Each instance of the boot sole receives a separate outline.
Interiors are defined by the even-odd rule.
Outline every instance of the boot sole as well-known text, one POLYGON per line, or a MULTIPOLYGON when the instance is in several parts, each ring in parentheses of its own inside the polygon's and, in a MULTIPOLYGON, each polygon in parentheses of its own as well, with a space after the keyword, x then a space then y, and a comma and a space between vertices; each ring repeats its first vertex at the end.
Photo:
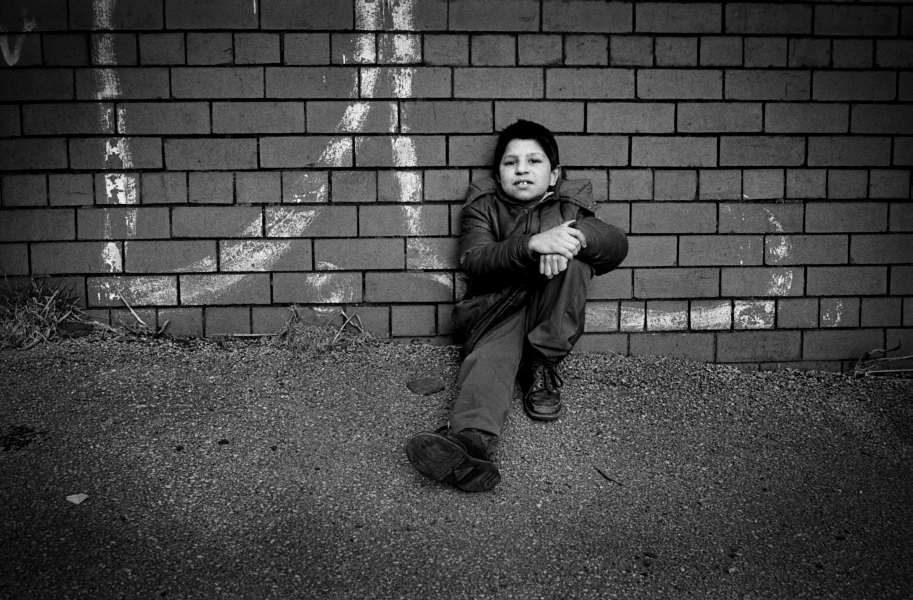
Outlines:
POLYGON ((449 484, 468 492, 481 492, 491 490, 500 482, 501 478, 497 467, 493 462, 472 458, 459 443, 444 436, 433 433, 419 433, 408 440, 406 447, 407 456, 410 462, 419 473, 435 481, 449 484))
POLYGON ((525 397, 523 404, 525 411, 529 417, 535 420, 546 421, 552 421, 558 419, 561 411, 561 404, 558 404, 555 408, 554 412, 550 413, 543 413, 534 411, 531 404, 525 397))

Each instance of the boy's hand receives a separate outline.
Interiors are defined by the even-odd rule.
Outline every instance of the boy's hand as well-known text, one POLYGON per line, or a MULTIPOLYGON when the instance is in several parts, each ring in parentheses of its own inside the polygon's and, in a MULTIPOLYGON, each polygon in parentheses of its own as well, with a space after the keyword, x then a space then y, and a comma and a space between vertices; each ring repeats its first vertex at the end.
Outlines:
POLYGON ((556 254, 561 256, 570 261, 582 248, 586 247, 586 239, 584 233, 569 226, 576 221, 572 220, 543 232, 533 235, 529 242, 530 251, 545 255, 556 254))
POLYGON ((557 254, 544 254, 540 256, 539 265, 539 269, 540 273, 550 279, 560 273, 567 269, 568 261, 564 256, 557 254))

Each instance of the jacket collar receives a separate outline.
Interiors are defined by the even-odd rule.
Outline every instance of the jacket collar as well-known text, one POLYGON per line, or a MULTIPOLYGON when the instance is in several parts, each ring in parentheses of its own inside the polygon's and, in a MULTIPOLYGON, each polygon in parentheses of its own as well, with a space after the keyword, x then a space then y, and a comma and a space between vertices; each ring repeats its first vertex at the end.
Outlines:
MULTIPOLYGON (((552 199, 571 202, 594 213, 596 208, 593 198, 591 181, 587 179, 560 179, 550 192, 535 204, 540 203, 548 199, 549 194, 552 194, 552 199)), ((492 176, 478 180, 473 181, 468 189, 464 206, 487 194, 493 194, 501 201, 509 204, 518 205, 527 204, 509 198, 504 194, 498 182, 492 176)))

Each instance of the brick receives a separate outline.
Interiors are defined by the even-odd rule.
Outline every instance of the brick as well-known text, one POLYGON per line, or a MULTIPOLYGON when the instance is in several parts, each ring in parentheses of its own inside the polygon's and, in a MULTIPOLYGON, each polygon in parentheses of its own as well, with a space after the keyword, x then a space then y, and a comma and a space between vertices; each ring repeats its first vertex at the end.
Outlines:
POLYGON ((76 98, 82 100, 103 100, 107 99, 126 100, 167 99, 171 96, 171 85, 169 79, 169 72, 168 68, 154 67, 133 68, 127 67, 110 67, 102 69, 77 69, 75 78, 76 98), (117 81, 117 86, 108 85, 110 81, 117 81))
POLYGON ((586 0, 573 0, 569 1, 545 0, 542 7, 543 20, 542 27, 543 31, 620 33, 631 32, 633 27, 633 4, 625 2, 593 2, 586 0))
POLYGON ((159 207, 114 207, 110 208, 100 208, 78 209, 76 215, 76 221, 79 240, 145 239, 169 237, 169 216, 167 208, 159 207))
POLYGON ((670 133, 674 131, 675 111, 675 105, 671 103, 589 103, 587 107, 587 127, 589 132, 606 133, 670 133))
POLYGON ((421 49, 421 36, 417 34, 405 33, 383 33, 378 35, 377 44, 378 51, 377 62, 381 64, 418 64, 422 62, 421 49))
POLYGON ((773 329, 775 317, 775 301, 771 300, 736 300, 733 305, 733 326, 735 330, 758 329, 773 329))
POLYGON ((80 134, 114 134, 113 105, 106 103, 72 103, 70 104, 52 104, 24 105, 23 110, 22 130, 24 135, 57 135, 80 134))
POLYGON ((653 137, 632 137, 631 166, 676 167, 712 167, 717 165, 717 147, 715 138, 680 136, 675 137, 661 136, 653 137))
POLYGON ((610 299, 631 298, 633 289, 633 273, 631 269, 616 269, 608 274, 592 279, 588 288, 587 298, 591 300, 595 299, 599 300, 610 299))
POLYGON ((145 103, 120 103, 117 107, 117 117, 118 129, 120 133, 129 133, 133 135, 202 134, 210 134, 210 113, 209 104, 204 102, 187 102, 145 103))
POLYGON ((164 276, 118 276, 114 277, 90 277, 86 279, 88 302, 89 306, 98 307, 123 307, 124 300, 133 307, 140 306, 153 306, 174 305, 178 303, 177 286, 177 278, 164 276))
POLYGON ((585 308, 584 332, 605 332, 618 331, 619 325, 619 308, 617 302, 600 302, 596 303, 588 303, 585 308))
POLYGON ((256 133, 305 133, 304 102, 215 102, 212 106, 213 133, 251 134, 256 133))
MULTIPOLYGON (((93 181, 91 175, 85 174, 50 174, 49 179, 48 191, 51 206, 67 206, 92 205, 94 201, 93 181)), ((4 194, 5 202, 10 198, 4 194)))
POLYGON ((451 273, 372 273, 365 273, 365 302, 402 302, 406 303, 425 302, 452 302, 454 298, 454 293, 451 273))
POLYGON ((877 348, 884 348, 884 335, 882 329, 860 329, 856 330, 832 330, 810 331, 805 333, 803 344, 803 358, 809 360, 830 360, 857 359, 867 352, 877 348))
POLYGON ((800 332, 778 331, 744 331, 738 332, 717 334, 717 351, 716 360, 722 362, 776 361, 791 360, 797 360, 801 358, 801 336, 800 332))
POLYGON ((340 65, 351 64, 372 64, 377 62, 376 41, 376 35, 365 33, 348 33, 331 33, 330 43, 331 53, 331 63, 340 65))
POLYGON ((806 231, 813 233, 854 232, 884 232, 887 228, 888 204, 871 202, 849 203, 845 202, 839 203, 811 203, 806 206, 806 231))
POLYGON ((548 69, 546 75, 546 97, 561 99, 593 99, 634 98, 634 71, 629 69, 601 69, 597 70, 589 69, 561 68, 559 69, 548 69))
POLYGON ((827 194, 828 198, 839 199, 858 199, 867 197, 868 183, 868 170, 828 169, 828 189, 827 194))
POLYGON ((860 298, 822 298, 820 301, 820 327, 825 328, 852 327, 859 327, 860 298))
POLYGON ((468 170, 427 170, 424 174, 424 200, 429 201, 454 201, 463 199, 469 185, 468 170))
POLYGON ((762 128, 762 105, 758 103, 732 103, 712 102, 692 103, 680 102, 678 106, 678 131, 688 133, 723 132, 729 133, 744 132, 760 132, 762 128))
POLYGON ((445 148, 446 140, 444 136, 373 136, 355 138, 355 164, 359 167, 427 167, 444 166, 446 162, 446 153, 445 148))
POLYGON ((670 201, 695 200, 697 197, 697 172, 693 170, 658 170, 654 172, 654 200, 670 201))
POLYGON ((334 171, 332 175, 332 188, 331 201, 336 202, 373 202, 377 200, 377 174, 373 171, 334 171))
POLYGON ((283 330, 289 320, 293 307, 267 306, 258 306, 256 307, 251 307, 251 333, 261 334, 277 333, 283 330))
POLYGON ((330 37, 328 33, 284 33, 283 38, 284 63, 290 65, 325 65, 330 63, 330 37))
POLYGON ((417 170, 399 170, 393 171, 383 170, 378 172, 377 193, 377 198, 379 202, 416 203, 421 202, 423 197, 423 191, 422 172, 417 170))
POLYGON ((28 68, 6 69, 0 70, 0 102, 44 101, 59 100, 69 100, 73 98, 73 69, 45 68, 28 68))
POLYGON ((621 302, 619 314, 619 329, 622 331, 645 331, 646 309, 646 303, 642 302, 621 302))
POLYGON ((406 29, 418 31, 438 31, 447 29, 447 20, 448 4, 446 0, 430 0, 410 5, 409 11, 383 9, 382 6, 371 7, 369 3, 360 5, 356 10, 355 28, 359 30, 387 30, 406 29))
POLYGON ((171 204, 187 203, 188 199, 187 186, 187 177, 185 173, 178 173, 143 173, 141 180, 142 200, 144 204, 162 203, 171 204))
POLYGON ((494 129, 498 132, 519 119, 531 120, 544 126, 554 133, 571 132, 582 132, 584 128, 584 102, 550 102, 538 101, 532 102, 512 101, 495 102, 494 129))
POLYGON ((647 310, 646 314, 647 326, 647 330, 652 331, 663 331, 688 330, 688 301, 652 301, 647 303, 647 310))
POLYGON ((743 171, 743 199, 748 200, 771 199, 780 199, 784 198, 784 173, 782 169, 757 169, 749 170, 747 169, 743 171))
POLYGON ((875 267, 841 266, 839 267, 808 267, 807 272, 807 294, 816 296, 839 295, 883 295, 887 293, 887 267, 879 266, 875 267))
POLYGON ((261 0, 261 28, 266 29, 299 30, 339 30, 352 29, 354 22, 354 16, 351 3, 333 3, 329 4, 312 0, 261 0))
POLYGON ((364 237, 381 236, 424 236, 447 235, 449 231, 447 207, 438 205, 425 205, 417 206, 409 204, 398 206, 364 206, 360 208, 359 229, 359 235, 364 237))
POLYGON ((765 131, 773 133, 844 133, 848 132, 849 116, 849 106, 845 104, 771 103, 765 106, 765 131))
POLYGON ((482 66, 511 66, 516 64, 516 40, 513 36, 505 35, 477 35, 471 37, 471 50, 472 64, 482 66))
POLYGON ((794 299, 781 299, 777 300, 777 328, 793 329, 798 328, 818 328, 818 300, 815 298, 796 298, 794 299))
POLYGON ((498 68, 458 68, 454 69, 454 98, 541 98, 543 94, 543 74, 542 69, 521 67, 508 69, 498 68))
POLYGON ((74 169, 121 169, 144 168, 162 168, 162 143, 160 138, 144 137, 122 137, 120 138, 78 138, 70 139, 70 166, 74 169))
POLYGON ((436 334, 436 313, 434 305, 415 305, 411 306, 391 306, 392 336, 431 336, 436 334))
POLYGON ((266 304, 270 303, 270 274, 191 274, 179 276, 180 292, 180 305, 201 305, 266 304))
POLYGON ((660 204, 644 203, 632 204, 632 233, 713 233, 716 228, 716 206, 709 203, 666 203, 660 204))
POLYGON ((628 150, 628 138, 624 136, 556 136, 556 141, 561 151, 561 159, 564 166, 582 167, 587 166, 621 166, 627 164, 628 150))
POLYGON ((257 168, 257 141, 253 139, 169 139, 165 141, 164 150, 166 168, 170 170, 229 170, 252 169, 257 168))
POLYGON ((187 64, 192 65, 221 65, 232 64, 234 60, 233 38, 231 32, 206 32, 196 33, 192 32, 187 34, 186 44, 187 64))
POLYGON ((206 337, 211 337, 225 335, 242 334, 246 334, 250 333, 251 308, 247 307, 211 307, 205 309, 205 333, 206 337))
POLYGON ((603 203, 597 206, 596 216, 601 220, 617 227, 627 234, 630 234, 630 205, 626 203, 603 203))
POLYGON ((609 171, 609 200, 617 201, 634 200, 653 200, 653 173, 651 169, 614 169, 609 171))
POLYGON ((732 324, 732 307, 730 300, 696 300, 691 302, 690 309, 690 327, 694 330, 727 330, 731 328, 732 324))
POLYGON ((236 202, 241 203, 252 203, 275 204, 282 202, 281 177, 280 172, 240 172, 235 175, 235 186, 236 202))
POLYGON ((734 3, 726 5, 726 31, 730 33, 755 34, 790 34, 795 35, 808 34, 812 33, 812 6, 808 5, 761 3, 734 3))
POLYGON ((786 204, 748 204, 739 203, 735 204, 721 204, 719 208, 719 233, 770 233, 801 232, 803 223, 803 205, 798 203, 786 204))
POLYGON ((140 60, 142 65, 186 65, 186 58, 185 37, 183 33, 149 33, 139 35, 138 39, 140 60))
MULTIPOLYGON (((174 98, 217 98, 221 99, 242 98, 264 98, 263 67, 205 67, 193 68, 177 67, 172 70, 172 93, 174 98)), ((267 87, 270 80, 267 75, 267 87)))
POLYGON ((137 204, 140 200, 138 196, 140 189, 140 177, 138 173, 112 173, 98 173, 94 174, 95 184, 95 204, 113 204, 117 205, 132 204, 137 204))
POLYGON ((774 70, 759 70, 729 70, 725 72, 726 99, 737 100, 773 100, 777 101, 806 100, 810 99, 810 74, 806 71, 774 70))
POLYGON ((747 267, 727 267, 721 269, 721 295, 729 297, 743 297, 802 296, 805 282, 804 272, 803 268, 747 267))
POLYGON ((814 30, 815 35, 824 36, 886 36, 897 35, 899 18, 898 9, 894 7, 852 6, 842 6, 822 5, 817 7, 815 15, 814 30))
POLYGON ((908 105, 874 104, 854 105, 851 128, 852 133, 907 134, 913 134, 913 112, 908 105))
POLYGON ((886 166, 890 164, 891 142, 890 137, 853 136, 822 136, 808 138, 808 166, 886 166))
POLYGON ((260 143, 260 168, 290 168, 351 167, 353 162, 353 147, 352 138, 346 137, 311 136, 278 136, 263 138, 260 143))
POLYGON ((2 198, 4 207, 43 206, 48 205, 48 184, 46 175, 7 175, 2 178, 2 198))
POLYGON ((10 171, 62 169, 67 167, 67 153, 65 140, 61 138, 32 138, 28 139, 14 139, 0 140, 0 171, 10 171))
MULTIPOLYGON (((154 30, 163 28, 162 7, 161 0, 148 1, 138 0, 119 0, 109 13, 104 15, 107 27, 98 27, 96 24, 97 10, 92 3, 70 2, 68 11, 70 28, 74 30, 85 30, 107 28, 113 29, 140 30, 154 30)), ((46 29, 43 22, 41 29, 46 29)))
POLYGON ((742 66, 743 44, 742 38, 737 36, 707 36, 701 38, 700 47, 700 66, 742 66))
POLYGON ((741 171, 735 170, 701 169, 699 172, 699 196, 701 200, 738 200, 742 198, 741 186, 742 182, 741 171))
POLYGON ((829 39, 801 38, 789 38, 788 55, 788 66, 792 68, 811 67, 826 67, 830 66, 831 60, 831 44, 829 39))
MULTIPOLYGON (((909 40, 877 40, 877 66, 883 68, 909 68, 913 67, 913 43, 909 40)), ((871 67, 869 63, 866 67, 871 67)))
POLYGON ((811 199, 826 198, 827 172, 825 169, 788 169, 786 172, 786 198, 811 199))
POLYGON ((44 34, 41 39, 41 52, 44 66, 88 66, 90 62, 88 36, 81 34, 68 34, 44 34))
POLYGON ((895 232, 904 232, 913 231, 913 204, 905 202, 899 202, 890 204, 890 231, 895 232))
MULTIPOLYGON (((449 166, 484 166, 489 169, 494 159, 493 155, 496 141, 496 136, 448 136, 448 150, 449 166)), ((489 171, 483 176, 489 176, 489 171)))
POLYGON ((765 263, 771 265, 843 264, 847 264, 848 247, 849 243, 847 235, 770 235, 765 239, 765 263))
POLYGON ((29 275, 28 246, 25 244, 0 244, 0 271, 4 276, 29 275))
POLYGON ((570 65, 589 65, 608 66, 608 37, 603 35, 591 35, 569 35, 565 36, 564 50, 565 64, 570 65))
POLYGON ((280 51, 280 34, 256 33, 240 33, 234 35, 234 59, 236 64, 277 64, 281 62, 280 51))
MULTIPOLYGON (((167 29, 254 29, 258 27, 258 16, 250 3, 245 0, 201 0, 190 3, 182 0, 165 0, 165 21, 167 29)), ((261 8, 264 13, 273 6, 275 0, 260 0, 261 8)))
POLYGON ((913 165, 913 138, 907 138, 899 137, 895 139, 895 146, 893 164, 896 165, 913 165))
POLYGON ((313 260, 310 240, 247 240, 239 241, 223 240, 219 242, 220 271, 268 271, 272 272, 293 271, 308 271, 312 269, 313 260))
POLYGON ((903 198, 905 199, 910 197, 910 171, 904 170, 893 170, 873 169, 870 172, 869 183, 869 198, 903 198))
POLYGON ((124 273, 166 273, 209 272, 216 271, 217 264, 216 242, 211 240, 187 241, 125 241, 124 246, 124 273))
POLYGON ((17 137, 21 135, 21 119, 19 106, 7 105, 0 105, 0 138, 5 137, 17 137))
MULTIPOLYGON (((423 54, 425 64, 432 65, 443 65, 464 66, 469 64, 469 35, 425 35, 423 54)), ((521 37, 520 45, 521 51, 521 60, 523 55, 523 38, 521 37)), ((559 62, 560 60, 560 38, 558 38, 559 46, 559 62)))
POLYGON ((814 100, 827 101, 844 101, 848 100, 871 101, 885 101, 894 100, 896 96, 896 73, 883 71, 815 71, 813 75, 814 100))
POLYGON ((890 269, 891 282, 890 295, 913 295, 913 267, 907 266, 892 266, 890 269))
POLYGON ((91 48, 105 48, 105 51, 94 51, 91 57, 91 63, 96 66, 137 65, 137 40, 135 34, 123 33, 106 33, 102 34, 90 34, 89 39, 91 48))
MULTIPOLYGON (((401 129, 403 133, 488 133, 492 131, 492 107, 490 102, 423 101, 425 102, 405 102, 400 105, 401 119, 401 129)), ((393 112, 397 111, 394 105, 393 112)))
POLYGON ((291 238, 298 237, 314 238, 321 237, 353 237, 358 234, 357 225, 357 210, 355 206, 334 206, 300 207, 284 206, 282 207, 266 207, 265 212, 267 237, 291 238))
POLYGON ((868 235, 853 235, 851 239, 850 264, 900 264, 913 262, 913 234, 890 233, 892 234, 868 235))
POLYGON ((654 61, 654 39, 649 36, 611 36, 609 43, 610 64, 614 66, 652 66, 654 61))
POLYGON ((75 223, 73 210, 68 209, 21 209, 17 210, 6 210, 0 211, 0 242, 20 242, 46 240, 75 240, 75 223))
POLYGON ((745 265, 761 265, 763 261, 764 242, 761 236, 730 235, 694 236, 682 235, 680 239, 679 250, 679 265, 684 266, 745 265))
POLYGON ((202 237, 233 238, 244 237, 260 237, 262 229, 262 216, 259 208, 243 206, 223 207, 206 206, 208 207, 177 207, 173 209, 172 237, 176 238, 191 237, 195 238, 202 237))
POLYGON ((643 333, 630 335, 630 354, 635 356, 650 355, 655 355, 673 357, 703 362, 713 362, 714 346, 713 334, 691 333, 643 333))
POLYGON ((190 172, 189 177, 189 202, 204 204, 232 204, 234 200, 234 177, 232 172, 190 172))
POLYGON ((695 37, 657 37, 655 41, 655 47, 656 65, 660 67, 680 67, 697 66, 698 62, 698 39, 695 37))
POLYGON ((535 0, 506 0, 502 2, 493 3, 486 0, 463 0, 449 5, 449 30, 454 31, 534 31, 540 30, 539 13, 539 2, 535 0))
POLYGON ((722 12, 721 5, 716 3, 698 3, 684 4, 662 3, 635 4, 636 10, 636 31, 641 32, 676 33, 719 33, 722 20, 722 12))
POLYGON ((121 272, 122 268, 121 251, 121 244, 112 242, 56 242, 52 243, 36 243, 31 245, 31 274, 36 275, 52 274, 99 273, 121 272))
POLYGON ((637 267, 670 267, 676 265, 677 249, 677 238, 673 236, 641 236, 633 235, 628 237, 629 247, 629 253, 624 263, 626 267, 632 268, 637 267))
POLYGON ((913 298, 903 298, 903 326, 906 327, 913 325, 913 298))
POLYGON ((411 270, 416 269, 433 270, 460 269, 458 254, 458 239, 451 237, 446 238, 407 238, 406 243, 406 268, 411 270))
POLYGON ((720 137, 720 166, 795 166, 803 164, 805 160, 805 139, 800 137, 728 136, 720 137))
POLYGON ((835 39, 833 42, 833 68, 872 68, 874 52, 874 45, 873 40, 847 40, 835 39))
MULTIPOLYGON (((565 177, 568 179, 585 179, 589 180, 592 186, 594 199, 599 202, 608 198, 608 181, 607 172, 603 169, 581 169, 579 170, 565 170, 565 177)), ((620 210, 622 205, 616 205, 611 208, 606 209, 610 211, 620 210)))
POLYGON ((862 327, 899 327, 902 323, 902 298, 863 298, 861 304, 861 321, 860 323, 862 327))
POLYGON ((361 68, 362 77, 361 82, 361 97, 366 98, 449 98, 451 94, 451 69, 443 67, 412 67, 408 68, 376 67, 361 68))
POLYGON ((751 68, 787 67, 788 50, 787 39, 779 37, 765 37, 763 38, 747 37, 744 43, 744 66, 751 68))
POLYGON ((719 269, 711 268, 688 268, 678 267, 671 269, 639 269, 634 271, 634 295, 639 298, 690 298, 717 297, 719 293, 719 269))
POLYGON ((723 72, 716 70, 668 69, 657 69, 639 72, 637 84, 637 97, 644 99, 722 99, 723 72))

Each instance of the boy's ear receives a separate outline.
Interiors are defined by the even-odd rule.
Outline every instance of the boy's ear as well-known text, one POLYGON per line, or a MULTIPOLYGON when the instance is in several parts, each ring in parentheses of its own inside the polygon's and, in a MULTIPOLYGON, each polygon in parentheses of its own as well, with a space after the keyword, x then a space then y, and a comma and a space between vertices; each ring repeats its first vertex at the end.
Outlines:
POLYGON ((554 186, 557 182, 562 172, 562 167, 559 165, 552 170, 551 175, 550 182, 550 186, 554 186))

